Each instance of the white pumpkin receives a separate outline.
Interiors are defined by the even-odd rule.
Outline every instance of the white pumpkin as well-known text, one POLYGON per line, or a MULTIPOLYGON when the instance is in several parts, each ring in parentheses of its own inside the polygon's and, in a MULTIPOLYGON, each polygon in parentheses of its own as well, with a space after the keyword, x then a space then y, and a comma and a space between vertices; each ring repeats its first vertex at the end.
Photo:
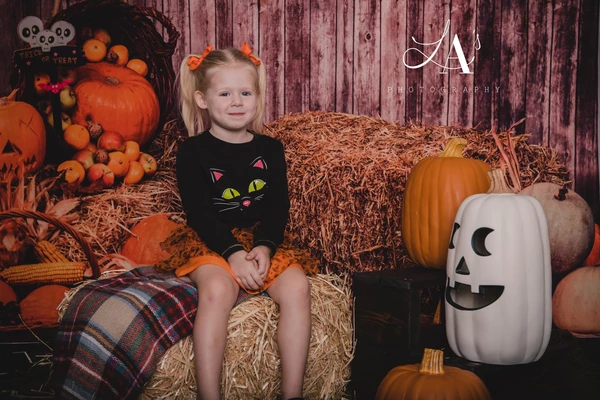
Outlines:
POLYGON ((544 353, 550 338, 552 315, 552 307, 550 249, 547 222, 541 205, 533 197, 514 194, 506 187, 502 171, 496 170, 491 173, 492 185, 488 193, 469 196, 460 206, 456 216, 447 259, 447 281, 445 301, 446 321, 446 331, 449 344, 454 353, 468 360, 490 364, 507 365, 526 363, 538 360, 544 353))

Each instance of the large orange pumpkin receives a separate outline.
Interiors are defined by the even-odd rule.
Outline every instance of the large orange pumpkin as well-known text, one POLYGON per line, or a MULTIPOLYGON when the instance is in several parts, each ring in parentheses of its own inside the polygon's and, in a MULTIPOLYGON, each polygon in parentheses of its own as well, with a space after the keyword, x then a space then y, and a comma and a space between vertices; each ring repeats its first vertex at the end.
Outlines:
POLYGON ((411 260, 424 267, 445 269, 448 249, 454 218, 462 201, 472 194, 486 193, 491 185, 487 173, 491 168, 482 161, 462 157, 462 152, 467 143, 464 138, 452 138, 438 157, 427 157, 418 162, 411 171, 407 179, 403 197, 401 232, 404 245, 411 260))
POLYGON ((50 325, 58 323, 58 306, 62 301, 66 292, 70 289, 65 286, 52 284, 42 286, 34 290, 30 293, 20 302, 21 314, 24 322, 29 325, 50 325))
POLYGON ((132 234, 125 242, 120 253, 135 262, 142 265, 155 265, 156 263, 169 257, 169 253, 161 249, 160 244, 163 241, 177 228, 181 225, 170 220, 166 214, 157 214, 148 217, 137 223, 131 230, 132 234))
POLYGON ((376 400, 489 400, 491 396, 483 381, 472 372, 455 367, 443 366, 443 354, 442 350, 425 349, 421 364, 404 365, 393 368, 380 383, 376 395, 376 400))
POLYGON ((128 68, 104 62, 89 63, 77 69, 78 80, 74 88, 78 100, 76 108, 72 118, 73 123, 86 126, 89 120, 100 124, 104 131, 118 131, 126 140, 132 140, 142 145, 150 141, 154 135, 158 125, 160 116, 160 109, 158 99, 152 86, 145 78, 128 68))
POLYGON ((8 97, 0 98, 0 173, 15 172, 20 163, 24 165, 24 173, 36 171, 43 166, 46 149, 46 134, 44 122, 38 111, 29 103, 14 101, 14 92, 8 97))

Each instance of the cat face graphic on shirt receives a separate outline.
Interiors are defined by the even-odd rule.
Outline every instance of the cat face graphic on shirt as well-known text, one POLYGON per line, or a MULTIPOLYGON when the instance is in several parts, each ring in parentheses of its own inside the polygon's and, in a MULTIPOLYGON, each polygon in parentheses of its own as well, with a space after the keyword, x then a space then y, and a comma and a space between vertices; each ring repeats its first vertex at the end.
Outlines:
POLYGON ((229 178, 227 171, 215 168, 210 169, 211 178, 214 183, 224 188, 220 197, 213 197, 213 203, 219 212, 223 212, 235 210, 244 212, 263 198, 267 184, 261 177, 267 169, 267 165, 262 157, 257 157, 249 166, 248 173, 243 176, 247 176, 244 183, 236 185, 229 178))

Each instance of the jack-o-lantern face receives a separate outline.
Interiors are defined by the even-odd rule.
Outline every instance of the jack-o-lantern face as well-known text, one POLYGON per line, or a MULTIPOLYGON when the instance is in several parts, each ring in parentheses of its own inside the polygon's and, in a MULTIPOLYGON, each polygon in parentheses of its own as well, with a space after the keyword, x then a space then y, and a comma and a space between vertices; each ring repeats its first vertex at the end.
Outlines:
POLYGON ((549 243, 546 219, 540 204, 530 196, 511 194, 482 194, 470 196, 462 203, 456 216, 447 259, 447 282, 445 298, 446 310, 446 330, 450 346, 455 353, 471 361, 505 365, 531 362, 537 360, 544 352, 550 336, 551 320, 551 276, 549 243))
POLYGON ((34 107, 26 103, 22 102, 7 101, 6 99, 0 99, 0 176, 10 172, 16 173, 19 165, 23 165, 25 173, 34 171, 38 169, 43 165, 46 148, 46 135, 44 123, 40 115, 34 107))
MULTIPOLYGON (((455 280, 453 286, 448 282, 446 293, 446 301, 452 306, 460 310, 478 310, 486 307, 493 303, 501 297, 504 291, 505 286, 497 284, 481 284, 473 288, 471 284, 459 282, 455 280)), ((486 227, 479 227, 473 233, 470 242, 471 249, 477 262, 485 263, 485 259, 479 260, 477 257, 483 258, 492 256, 492 254, 486 246, 486 240, 489 235, 494 232, 494 229, 486 227)), ((465 256, 463 255, 456 266, 455 273, 464 277, 471 275, 471 270, 465 256)), ((454 223, 453 231, 449 248, 450 250, 455 249, 454 243, 455 237, 460 227, 459 223, 454 223)), ((474 271, 475 274, 480 271, 474 271)))

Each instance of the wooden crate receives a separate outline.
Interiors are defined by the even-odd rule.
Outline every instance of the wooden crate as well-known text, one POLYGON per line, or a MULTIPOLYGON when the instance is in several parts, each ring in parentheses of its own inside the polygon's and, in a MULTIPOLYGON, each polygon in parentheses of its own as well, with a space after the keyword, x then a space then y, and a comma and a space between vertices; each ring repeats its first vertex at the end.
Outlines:
POLYGON ((424 347, 442 348, 447 346, 443 324, 433 324, 433 318, 439 303, 442 299, 446 280, 445 270, 412 267, 400 269, 371 272, 353 273, 354 312, 354 321, 356 344, 356 351, 352 366, 352 386, 358 398, 373 398, 378 384, 388 371, 395 366, 419 361, 424 347))

